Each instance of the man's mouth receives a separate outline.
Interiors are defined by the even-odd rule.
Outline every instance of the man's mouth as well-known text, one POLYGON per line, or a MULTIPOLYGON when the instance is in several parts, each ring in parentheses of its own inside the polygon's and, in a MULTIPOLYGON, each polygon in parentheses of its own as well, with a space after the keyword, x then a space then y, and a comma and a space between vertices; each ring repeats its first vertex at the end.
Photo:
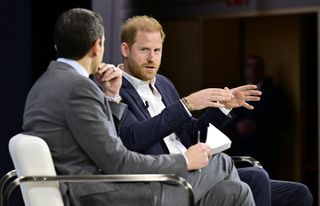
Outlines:
POLYGON ((144 67, 148 69, 155 69, 157 67, 149 65, 145 65, 144 67))

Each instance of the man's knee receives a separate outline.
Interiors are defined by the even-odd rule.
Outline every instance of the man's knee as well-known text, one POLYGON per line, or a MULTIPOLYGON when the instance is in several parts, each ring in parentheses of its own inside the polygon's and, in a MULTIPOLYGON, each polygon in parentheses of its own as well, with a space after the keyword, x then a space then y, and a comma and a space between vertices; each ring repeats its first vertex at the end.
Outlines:
MULTIPOLYGON (((214 193, 216 197, 219 197, 223 199, 228 199, 228 202, 234 202, 235 205, 254 205, 254 201, 253 198, 252 193, 249 187, 246 183, 240 181, 224 180, 217 184, 214 189, 214 193)), ((222 202, 226 201, 227 200, 223 200, 222 202)))
POLYGON ((242 168, 238 169, 239 175, 241 180, 247 183, 250 187, 256 203, 258 205, 271 205, 271 189, 269 177, 268 173, 264 170, 260 168, 250 167, 246 168, 242 168))
POLYGON ((218 153, 214 155, 213 158, 216 158, 225 168, 234 167, 234 163, 231 157, 228 155, 224 153, 218 153))
POLYGON ((218 153, 214 155, 214 157, 228 162, 232 162, 232 158, 228 155, 224 153, 218 153))
POLYGON ((258 187, 262 186, 266 188, 270 188, 270 181, 268 173, 263 169, 259 168, 251 167, 247 167, 249 168, 242 168, 238 169, 238 172, 241 180, 245 182, 251 187, 258 187))
POLYGON ((309 205, 311 206, 313 203, 313 197, 310 191, 307 186, 303 184, 298 184, 301 186, 300 189, 299 194, 300 198, 299 199, 303 200, 303 205, 309 205))
POLYGON ((252 177, 252 181, 254 181, 254 183, 259 185, 267 187, 270 187, 270 182, 268 173, 263 169, 259 168, 256 168, 252 167, 252 173, 251 171, 252 177))

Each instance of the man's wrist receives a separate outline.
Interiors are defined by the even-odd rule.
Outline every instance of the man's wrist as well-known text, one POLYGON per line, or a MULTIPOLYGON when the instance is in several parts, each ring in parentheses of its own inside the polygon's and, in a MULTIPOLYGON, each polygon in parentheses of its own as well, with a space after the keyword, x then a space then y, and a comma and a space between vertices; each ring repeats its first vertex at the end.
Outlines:
POLYGON ((186 98, 187 97, 183 97, 182 99, 181 97, 181 101, 183 104, 189 111, 190 113, 192 111, 192 107, 191 106, 186 98))
POLYGON ((185 110, 191 118, 192 115, 189 109, 186 105, 182 99, 180 99, 180 101, 182 104, 185 110))
MULTIPOLYGON (((226 108, 219 108, 225 115, 229 116, 230 111, 231 113, 232 108, 228 108, 224 107, 226 108)), ((216 102, 219 103, 219 101, 216 102)))
POLYGON ((185 160, 188 167, 189 167, 189 161, 187 155, 184 153, 182 153, 183 156, 185 160))

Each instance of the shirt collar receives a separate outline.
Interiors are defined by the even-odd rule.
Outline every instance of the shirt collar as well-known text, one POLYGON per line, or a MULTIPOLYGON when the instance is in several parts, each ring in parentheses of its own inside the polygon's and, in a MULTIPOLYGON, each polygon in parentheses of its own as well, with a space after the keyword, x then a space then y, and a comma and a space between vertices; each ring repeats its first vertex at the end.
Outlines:
POLYGON ((76 61, 74 60, 63 58, 58 58, 57 60, 58 62, 62 62, 67 64, 69 65, 76 70, 79 74, 88 78, 89 78, 89 75, 87 70, 80 64, 76 61))

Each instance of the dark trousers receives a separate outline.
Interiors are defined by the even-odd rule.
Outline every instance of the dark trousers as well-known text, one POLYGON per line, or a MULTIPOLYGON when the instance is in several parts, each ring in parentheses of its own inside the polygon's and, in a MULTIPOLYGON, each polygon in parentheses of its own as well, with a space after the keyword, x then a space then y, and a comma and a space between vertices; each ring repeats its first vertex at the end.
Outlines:
POLYGON ((255 200, 256 206, 312 206, 313 202, 313 198, 311 193, 307 187, 303 184, 295 182, 286 181, 282 181, 269 179, 269 176, 265 170, 258 168, 248 167, 237 169, 241 180, 247 183, 251 189, 255 200))

